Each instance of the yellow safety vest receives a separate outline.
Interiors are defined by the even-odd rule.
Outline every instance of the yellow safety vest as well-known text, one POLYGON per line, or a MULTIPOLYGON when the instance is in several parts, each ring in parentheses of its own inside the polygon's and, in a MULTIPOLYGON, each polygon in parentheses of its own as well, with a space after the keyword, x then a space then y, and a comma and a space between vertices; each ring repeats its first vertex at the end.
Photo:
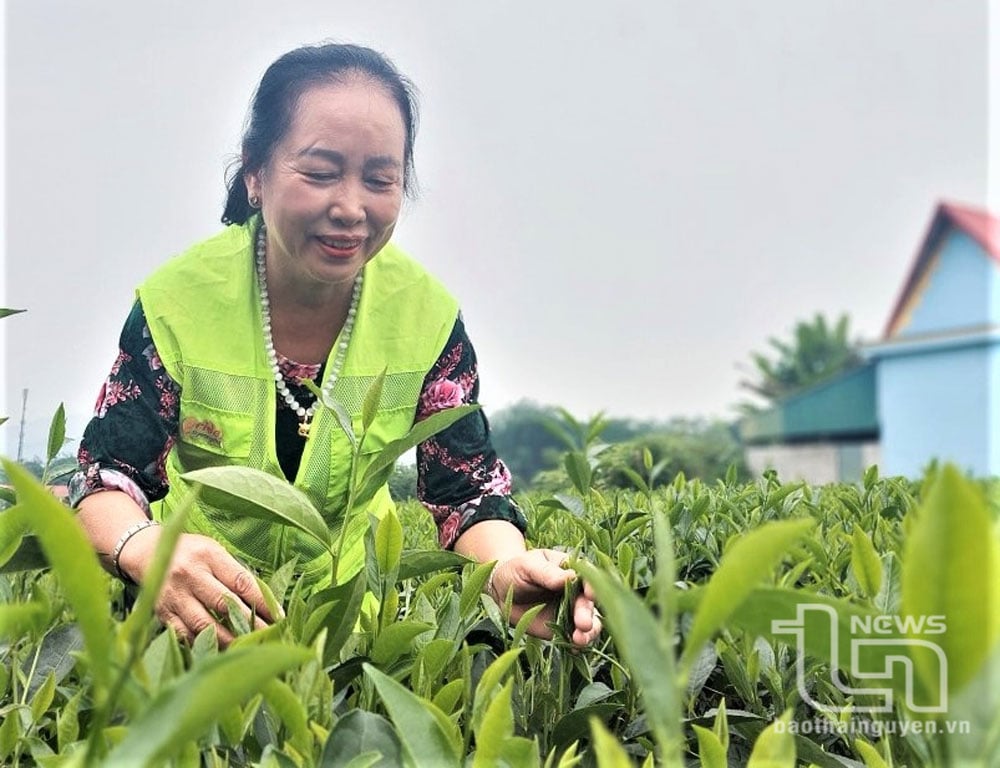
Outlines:
MULTIPOLYGON (((137 291, 161 362, 181 388, 178 437, 166 462, 170 490, 162 505, 154 505, 154 516, 167 517, 190 486, 180 475, 190 470, 217 465, 244 465, 283 478, 275 447, 276 391, 263 340, 259 288, 256 277, 253 246, 258 217, 244 225, 233 225, 164 264, 137 291)), ((382 400, 373 424, 368 430, 358 468, 358 477, 381 447, 406 434, 412 426, 424 378, 439 357, 457 319, 458 303, 437 280, 391 243, 366 265, 357 318, 334 395, 352 417, 356 433, 360 434, 363 397, 375 377, 387 368, 382 400)), ((189 516, 189 529, 215 537, 238 558, 268 573, 297 555, 301 576, 313 583, 330 574, 331 560, 318 542, 292 528, 241 515, 238 509, 223 509, 201 501, 189 516)), ((341 525, 346 507, 352 458, 351 443, 333 413, 322 407, 316 412, 294 484, 309 497, 333 531, 341 525)), ((338 567, 338 580, 348 578, 364 565, 363 530, 355 532, 338 567)), ((367 512, 380 515, 393 506, 386 486, 372 500, 367 512)), ((336 342, 324 370, 330 370, 336 342)))

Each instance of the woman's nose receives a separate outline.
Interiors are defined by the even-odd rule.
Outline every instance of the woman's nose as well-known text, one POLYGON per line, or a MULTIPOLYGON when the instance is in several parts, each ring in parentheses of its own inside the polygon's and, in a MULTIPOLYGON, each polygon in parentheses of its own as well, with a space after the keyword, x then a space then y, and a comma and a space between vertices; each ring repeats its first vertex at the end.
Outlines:
POLYGON ((355 224, 365 219, 365 210, 363 189, 359 183, 349 179, 334 187, 329 207, 329 215, 332 220, 348 224, 355 224))

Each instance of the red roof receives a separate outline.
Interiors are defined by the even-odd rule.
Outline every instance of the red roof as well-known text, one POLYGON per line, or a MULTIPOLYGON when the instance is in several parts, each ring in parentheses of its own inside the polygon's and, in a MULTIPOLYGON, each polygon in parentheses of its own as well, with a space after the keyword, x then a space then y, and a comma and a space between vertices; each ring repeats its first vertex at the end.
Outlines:
POLYGON ((925 272, 944 236, 956 229, 966 234, 978 243, 988 255, 1000 265, 1000 219, 985 210, 957 204, 943 202, 938 205, 909 273, 885 328, 883 336, 886 340, 891 337, 900 318, 925 272))

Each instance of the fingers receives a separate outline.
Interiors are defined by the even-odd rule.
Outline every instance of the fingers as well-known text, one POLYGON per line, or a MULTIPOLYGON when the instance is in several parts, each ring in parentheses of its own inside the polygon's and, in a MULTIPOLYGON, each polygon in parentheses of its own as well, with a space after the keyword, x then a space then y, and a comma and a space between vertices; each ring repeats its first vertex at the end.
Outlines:
MULTIPOLYGON (((575 570, 563 567, 567 557, 565 553, 549 549, 536 549, 525 552, 498 565, 494 579, 494 587, 498 596, 505 596, 508 590, 513 590, 513 602, 510 620, 515 624, 528 608, 539 603, 545 603, 546 607, 539 613, 528 628, 529 634, 544 639, 551 639, 552 631, 549 625, 554 621, 566 584, 578 578, 575 570)), ((584 582, 570 609, 572 613, 571 641, 578 646, 586 646, 595 641, 601 634, 602 624, 595 605, 595 596, 591 584, 584 582)))
POLYGON ((573 643, 579 646, 586 646, 595 641, 600 635, 603 627, 600 615, 592 598, 587 596, 586 592, 589 585, 585 584, 584 591, 576 599, 573 610, 574 624, 574 629, 571 636, 573 643))
POLYGON ((193 643, 195 638, 210 627, 214 627, 219 646, 225 648, 235 639, 232 633, 198 603, 194 601, 187 601, 180 613, 161 615, 161 621, 174 630, 179 639, 187 643, 193 643))
POLYGON ((564 568, 562 564, 566 561, 566 554, 556 550, 537 549, 531 550, 507 562, 512 566, 514 586, 517 594, 518 588, 547 592, 557 592, 562 590, 566 584, 576 578, 576 573, 571 569, 564 568))
POLYGON ((216 575, 220 582, 228 587, 230 596, 238 602, 252 610, 258 620, 262 620, 262 627, 274 620, 267 606, 266 601, 254 575, 234 559, 230 557, 219 565, 216 575))
POLYGON ((184 534, 178 542, 157 605, 157 614, 163 623, 173 628, 180 638, 189 641, 210 626, 215 627, 219 643, 223 648, 234 640, 233 633, 224 623, 231 610, 239 611, 248 622, 253 618, 255 628, 264 628, 270 616, 262 593, 252 573, 239 563, 220 545, 210 538, 193 534, 184 534))

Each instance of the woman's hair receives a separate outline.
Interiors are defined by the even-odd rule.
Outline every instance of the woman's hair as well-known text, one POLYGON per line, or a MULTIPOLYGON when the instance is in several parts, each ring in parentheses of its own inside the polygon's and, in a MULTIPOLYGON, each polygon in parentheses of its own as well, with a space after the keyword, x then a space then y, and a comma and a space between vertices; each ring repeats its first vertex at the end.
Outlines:
POLYGON ((418 119, 415 87, 385 56, 371 49, 355 45, 332 43, 298 48, 283 55, 270 65, 264 74, 253 98, 242 140, 242 160, 230 167, 227 176, 227 198, 222 219, 224 224, 243 224, 256 210, 249 205, 245 174, 257 172, 267 164, 275 147, 282 139, 292 123, 299 98, 308 89, 317 85, 340 82, 353 75, 362 75, 382 85, 395 101, 400 111, 406 131, 404 149, 404 192, 410 196, 414 191, 413 148, 418 119))

